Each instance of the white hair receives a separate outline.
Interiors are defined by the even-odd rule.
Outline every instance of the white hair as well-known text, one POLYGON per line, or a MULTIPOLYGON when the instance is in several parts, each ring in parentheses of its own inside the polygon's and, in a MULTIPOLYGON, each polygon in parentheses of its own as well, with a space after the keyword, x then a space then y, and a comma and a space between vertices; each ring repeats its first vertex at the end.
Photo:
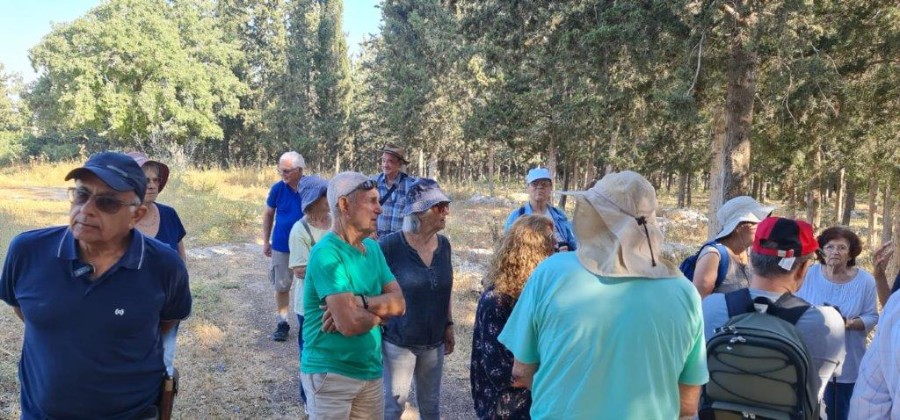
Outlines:
POLYGON ((302 155, 295 151, 288 151, 281 155, 279 162, 287 160, 291 162, 293 168, 305 168, 305 161, 302 155))
POLYGON ((403 218, 402 227, 402 231, 407 233, 411 233, 415 234, 420 232, 421 226, 421 214, 425 212, 421 212, 419 213, 412 213, 408 215, 403 218))

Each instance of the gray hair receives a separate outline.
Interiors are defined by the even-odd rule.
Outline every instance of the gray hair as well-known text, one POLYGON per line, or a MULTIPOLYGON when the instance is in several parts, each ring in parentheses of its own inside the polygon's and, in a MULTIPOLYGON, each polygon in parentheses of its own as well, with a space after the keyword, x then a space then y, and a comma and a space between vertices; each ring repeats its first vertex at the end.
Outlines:
POLYGON ((798 269, 814 255, 812 254, 796 258, 790 270, 786 270, 779 265, 783 257, 763 255, 752 251, 750 253, 750 261, 754 274, 766 278, 770 278, 786 274, 794 271, 798 269))
POLYGON ((293 168, 305 168, 305 161, 302 155, 295 151, 288 151, 281 155, 279 162, 285 160, 289 160, 292 164, 293 168))
POLYGON ((406 233, 411 233, 415 234, 420 232, 421 226, 421 220, 420 215, 425 212, 418 213, 412 213, 408 215, 403 218, 402 227, 402 231, 406 233))

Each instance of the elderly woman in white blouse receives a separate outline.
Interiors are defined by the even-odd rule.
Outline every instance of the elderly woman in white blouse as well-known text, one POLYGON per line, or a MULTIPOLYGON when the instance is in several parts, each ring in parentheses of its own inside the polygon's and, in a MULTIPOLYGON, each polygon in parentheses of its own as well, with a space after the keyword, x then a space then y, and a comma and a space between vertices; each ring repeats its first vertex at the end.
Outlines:
POLYGON ((796 295, 815 305, 830 305, 836 307, 845 320, 845 334, 846 356, 841 369, 841 374, 827 384, 824 399, 829 420, 848 418, 849 404, 859 371, 859 366, 866 350, 866 336, 874 328, 878 321, 876 284, 872 275, 856 266, 856 258, 861 252, 862 248, 860 239, 854 232, 844 227, 837 226, 826 229, 816 238, 823 252, 820 256, 820 263, 809 269, 802 286, 796 295))

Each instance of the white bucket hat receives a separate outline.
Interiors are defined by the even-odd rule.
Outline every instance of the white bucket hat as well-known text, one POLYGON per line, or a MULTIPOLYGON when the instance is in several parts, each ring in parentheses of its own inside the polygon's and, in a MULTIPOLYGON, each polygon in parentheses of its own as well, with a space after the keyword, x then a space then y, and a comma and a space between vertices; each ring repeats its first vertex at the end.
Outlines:
POLYGON ((581 192, 561 192, 578 197, 573 223, 574 230, 578 240, 577 257, 585 268, 596 275, 616 277, 670 278, 683 276, 678 268, 671 263, 660 258, 664 236, 657 225, 655 211, 658 205, 655 190, 651 184, 639 174, 629 171, 625 171, 607 175, 596 183, 591 189, 581 192))
POLYGON ((764 206, 751 197, 747 196, 739 196, 731 199, 724 203, 716 213, 718 222, 721 227, 720 231, 715 235, 714 239, 719 240, 731 234, 737 227, 740 223, 747 222, 758 223, 767 217, 775 209, 772 207, 764 206))

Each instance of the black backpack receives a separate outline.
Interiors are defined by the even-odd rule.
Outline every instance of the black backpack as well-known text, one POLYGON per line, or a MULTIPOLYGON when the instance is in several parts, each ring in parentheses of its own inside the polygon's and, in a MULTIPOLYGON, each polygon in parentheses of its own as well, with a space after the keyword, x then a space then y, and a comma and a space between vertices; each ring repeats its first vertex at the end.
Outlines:
POLYGON ((710 379, 703 389, 700 407, 700 419, 768 419, 813 420, 819 418, 817 373, 813 369, 809 353, 794 326, 799 319, 810 307, 809 303, 789 293, 785 294, 774 303, 764 297, 752 299, 748 288, 724 294, 728 309, 729 321, 717 330, 707 343, 707 359, 710 379), (755 304, 768 305, 765 313, 756 312, 755 304))

